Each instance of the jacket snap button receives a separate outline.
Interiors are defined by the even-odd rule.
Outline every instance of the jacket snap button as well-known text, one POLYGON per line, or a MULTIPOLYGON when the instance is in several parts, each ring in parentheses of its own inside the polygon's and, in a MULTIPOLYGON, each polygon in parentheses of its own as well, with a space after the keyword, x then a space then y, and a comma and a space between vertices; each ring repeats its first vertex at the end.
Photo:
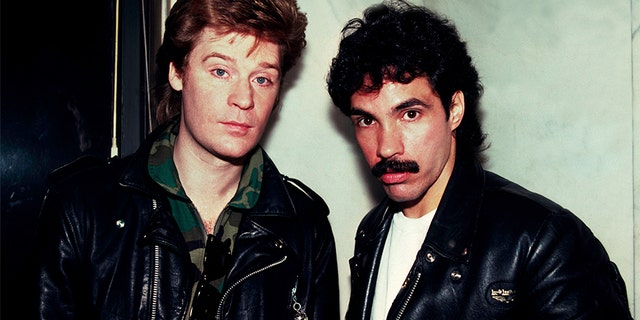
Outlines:
POLYGON ((452 280, 456 281, 461 279, 462 277, 461 273, 459 271, 455 270, 451 272, 450 276, 452 280))
POLYGON ((125 224, 126 223, 122 220, 117 220, 116 223, 116 227, 120 229, 124 228, 125 224))
POLYGON ((284 241, 281 239, 279 239, 275 241, 274 246, 279 249, 282 249, 284 246, 284 241))
POLYGON ((426 255, 426 258, 428 262, 432 263, 436 260, 435 256, 432 252, 428 252, 426 255))

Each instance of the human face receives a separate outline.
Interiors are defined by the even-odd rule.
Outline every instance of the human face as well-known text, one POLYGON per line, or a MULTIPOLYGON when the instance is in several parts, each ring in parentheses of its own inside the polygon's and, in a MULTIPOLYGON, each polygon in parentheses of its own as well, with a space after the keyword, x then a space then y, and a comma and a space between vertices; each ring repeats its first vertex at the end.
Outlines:
POLYGON ((407 84, 389 81, 384 81, 380 90, 375 92, 358 91, 351 98, 351 119, 354 125, 356 139, 368 164, 390 198, 400 204, 405 215, 416 217, 422 216, 437 207, 452 171, 455 158, 455 130, 461 121, 464 109, 464 101, 461 91, 454 94, 448 119, 439 97, 433 90, 425 77, 419 77, 407 84), (391 165, 378 167, 388 161, 392 161, 391 165), (393 165, 393 161, 399 161, 405 165, 393 165))
POLYGON ((261 40, 256 47, 255 36, 232 33, 224 35, 217 34, 213 28, 205 28, 188 57, 186 66, 181 73, 172 63, 169 72, 170 83, 175 90, 182 91, 182 103, 181 124, 178 140, 185 143, 192 152, 202 159, 219 159, 230 162, 242 162, 247 154, 257 145, 264 131, 277 99, 281 85, 280 54, 278 44, 261 40))

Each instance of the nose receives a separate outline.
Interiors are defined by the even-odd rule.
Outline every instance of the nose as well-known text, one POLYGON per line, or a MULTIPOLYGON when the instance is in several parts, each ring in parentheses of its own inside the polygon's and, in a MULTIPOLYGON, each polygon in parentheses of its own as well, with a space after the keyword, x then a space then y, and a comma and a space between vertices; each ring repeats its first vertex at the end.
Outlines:
POLYGON ((397 130, 392 127, 381 127, 378 133, 377 138, 377 154, 380 158, 387 159, 393 158, 403 153, 404 147, 401 133, 397 130))
POLYGON ((233 83, 228 98, 228 104, 239 108, 243 110, 247 110, 253 108, 254 104, 253 93, 253 89, 249 81, 238 80, 233 83))

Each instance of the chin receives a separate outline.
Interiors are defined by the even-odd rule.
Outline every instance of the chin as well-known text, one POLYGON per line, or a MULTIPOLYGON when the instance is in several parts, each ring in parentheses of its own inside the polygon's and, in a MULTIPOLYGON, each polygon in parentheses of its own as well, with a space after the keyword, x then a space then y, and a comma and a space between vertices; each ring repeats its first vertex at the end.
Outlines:
POLYGON ((396 202, 401 203, 410 201, 415 200, 414 198, 409 196, 405 194, 394 193, 387 191, 387 196, 392 200, 396 202))
POLYGON ((226 161, 234 163, 239 163, 244 161, 248 155, 250 153, 251 153, 254 148, 253 147, 249 148, 246 148, 242 147, 240 148, 236 148, 224 150, 222 152, 218 153, 218 157, 226 161))
POLYGON ((405 190, 393 190, 393 189, 392 185, 391 187, 385 187, 385 191, 388 197, 395 202, 400 203, 411 203, 420 201, 421 197, 405 190))

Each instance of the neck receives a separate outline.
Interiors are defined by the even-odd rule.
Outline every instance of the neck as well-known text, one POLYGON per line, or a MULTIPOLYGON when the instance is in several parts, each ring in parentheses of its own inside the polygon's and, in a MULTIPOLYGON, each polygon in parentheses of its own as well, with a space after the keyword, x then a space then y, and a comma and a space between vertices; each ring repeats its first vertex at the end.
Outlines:
POLYGON ((208 153, 202 156, 186 143, 178 135, 174 149, 173 159, 183 188, 197 210, 207 230, 207 233, 212 233, 218 217, 222 211, 236 193, 241 176, 243 165, 229 162, 218 158, 208 153))

